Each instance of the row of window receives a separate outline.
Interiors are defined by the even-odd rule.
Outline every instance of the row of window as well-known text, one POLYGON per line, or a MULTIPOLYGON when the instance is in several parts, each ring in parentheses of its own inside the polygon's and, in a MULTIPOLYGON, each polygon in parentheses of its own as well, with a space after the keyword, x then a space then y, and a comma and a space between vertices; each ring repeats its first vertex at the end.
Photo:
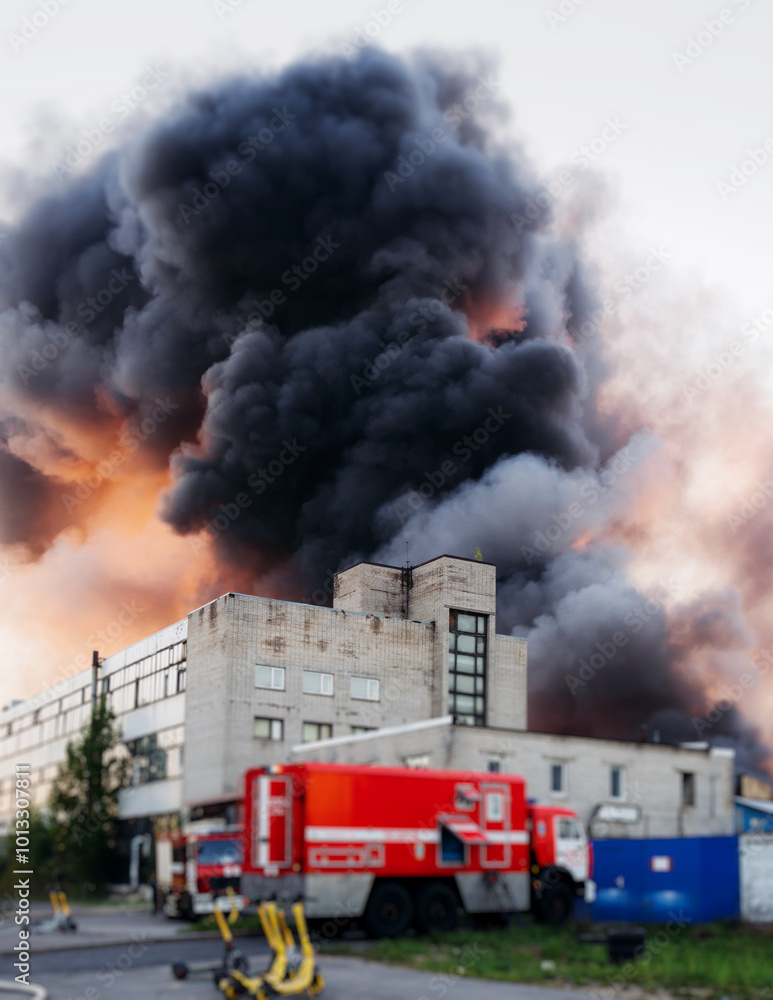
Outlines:
MULTIPOLYGON (((140 659, 103 678, 101 692, 110 696, 109 700, 112 710, 119 714, 185 690, 185 664, 187 656, 187 640, 182 640, 140 659)), ((57 737, 67 735, 79 729, 84 715, 76 710, 91 703, 91 685, 88 684, 58 698, 53 698, 44 705, 27 714, 0 726, 0 740, 39 726, 41 730, 13 748, 12 752, 30 747, 57 737)))
MULTIPOLYGON (((275 742, 284 740, 284 720, 275 718, 257 717, 254 720, 254 728, 253 733, 255 738, 275 742)), ((332 738, 332 723, 302 722, 302 742, 310 742, 332 738)), ((374 727, 356 726, 350 726, 350 735, 356 735, 371 731, 374 727)))
POLYGON ((115 674, 103 679, 102 692, 106 697, 108 705, 115 714, 119 715, 185 691, 186 687, 186 667, 184 663, 174 667, 160 670, 153 674, 129 680, 120 685, 115 682, 115 674))
MULTIPOLYGON (((609 771, 608 797, 613 801, 623 801, 625 797, 625 783, 624 778, 625 774, 623 766, 611 765, 609 771)), ((563 762, 552 762, 550 766, 550 792, 555 795, 567 795, 567 765, 563 762)))
MULTIPOLYGON (((334 674, 303 670, 302 689, 303 693, 333 697, 334 691, 334 674)), ((255 687, 259 688, 284 691, 286 687, 286 668, 258 665, 255 669, 255 687)), ((350 697, 359 700, 380 701, 380 681, 376 679, 356 676, 351 676, 350 681, 350 697)))
POLYGON ((20 752, 29 750, 59 738, 74 736, 79 732, 88 720, 90 713, 90 703, 80 705, 67 711, 17 731, 16 724, 4 747, 0 759, 17 757, 20 752))
MULTIPOLYGON (((27 714, 0 726, 0 739, 19 734, 24 731, 35 727, 42 723, 66 714, 89 702, 91 698, 91 686, 87 685, 59 698, 54 698, 42 706, 27 714)), ((30 745, 26 742, 24 746, 30 745)))
MULTIPOLYGON (((625 775, 625 768, 619 765, 611 765, 609 769, 608 782, 608 795, 610 800, 621 802, 626 800, 625 775)), ((550 792, 555 795, 565 795, 567 791, 567 765, 562 762, 555 762, 550 764, 550 792)), ((694 772, 681 772, 681 805, 685 808, 690 808, 696 806, 696 781, 694 772)), ((711 810, 711 815, 714 815, 714 800, 715 795, 714 786, 710 782, 711 810)))
POLYGON ((158 673, 185 663, 187 656, 187 640, 182 640, 139 659, 113 672, 103 679, 108 683, 108 690, 110 690, 130 684, 139 679, 158 673))
POLYGON ((106 696, 110 708, 118 715, 185 691, 186 681, 187 640, 183 640, 132 663, 102 678, 102 694, 106 696))

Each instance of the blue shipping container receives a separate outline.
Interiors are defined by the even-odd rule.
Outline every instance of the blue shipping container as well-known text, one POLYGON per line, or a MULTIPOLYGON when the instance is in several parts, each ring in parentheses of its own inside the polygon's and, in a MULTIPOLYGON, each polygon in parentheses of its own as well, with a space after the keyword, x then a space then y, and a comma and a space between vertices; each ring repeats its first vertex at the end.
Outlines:
POLYGON ((597 899, 593 906, 593 919, 598 921, 667 922, 677 916, 695 923, 737 917, 739 913, 738 837, 713 837, 630 840, 602 840, 593 842, 595 857, 594 881, 597 885, 597 899))

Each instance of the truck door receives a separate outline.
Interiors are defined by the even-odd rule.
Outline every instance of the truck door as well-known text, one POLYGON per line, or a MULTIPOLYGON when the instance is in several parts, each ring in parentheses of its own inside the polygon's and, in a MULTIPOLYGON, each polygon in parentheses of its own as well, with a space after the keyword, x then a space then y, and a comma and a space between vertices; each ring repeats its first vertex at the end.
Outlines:
POLYGON ((511 808, 510 789, 507 784, 483 784, 481 788, 480 825, 487 839, 487 846, 480 849, 480 865, 485 868, 507 868, 511 866, 512 844, 510 835, 511 827, 511 808))
POLYGON ((588 844, 582 827, 578 819, 566 816, 555 816, 554 821, 555 851, 556 865, 567 870, 576 882, 583 883, 589 877, 589 863, 588 844))
POLYGON ((252 867, 264 870, 267 875, 277 874, 280 867, 289 867, 291 863, 292 841, 292 779, 289 775, 279 776, 266 774, 258 776, 253 785, 253 842, 251 846, 252 867))

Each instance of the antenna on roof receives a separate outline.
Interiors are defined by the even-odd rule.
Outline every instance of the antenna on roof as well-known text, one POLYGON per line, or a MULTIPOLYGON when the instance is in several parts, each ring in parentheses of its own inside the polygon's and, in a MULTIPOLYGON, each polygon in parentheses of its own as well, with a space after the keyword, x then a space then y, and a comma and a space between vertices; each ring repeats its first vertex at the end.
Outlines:
POLYGON ((407 538, 405 543, 406 547, 406 557, 405 568, 409 568, 410 564, 409 559, 409 542, 407 538))

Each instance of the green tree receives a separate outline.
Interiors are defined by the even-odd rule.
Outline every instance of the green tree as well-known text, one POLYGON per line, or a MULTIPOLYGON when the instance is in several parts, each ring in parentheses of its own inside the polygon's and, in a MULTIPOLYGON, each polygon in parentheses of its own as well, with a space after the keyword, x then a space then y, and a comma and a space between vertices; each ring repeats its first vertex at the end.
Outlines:
POLYGON ((55 876, 68 884, 70 891, 80 896, 103 893, 106 887, 112 850, 115 844, 119 791, 126 783, 127 758, 120 752, 121 741, 114 717, 103 696, 95 704, 90 718, 79 738, 68 743, 65 759, 60 766, 53 784, 49 805, 50 824, 53 838, 55 876))

